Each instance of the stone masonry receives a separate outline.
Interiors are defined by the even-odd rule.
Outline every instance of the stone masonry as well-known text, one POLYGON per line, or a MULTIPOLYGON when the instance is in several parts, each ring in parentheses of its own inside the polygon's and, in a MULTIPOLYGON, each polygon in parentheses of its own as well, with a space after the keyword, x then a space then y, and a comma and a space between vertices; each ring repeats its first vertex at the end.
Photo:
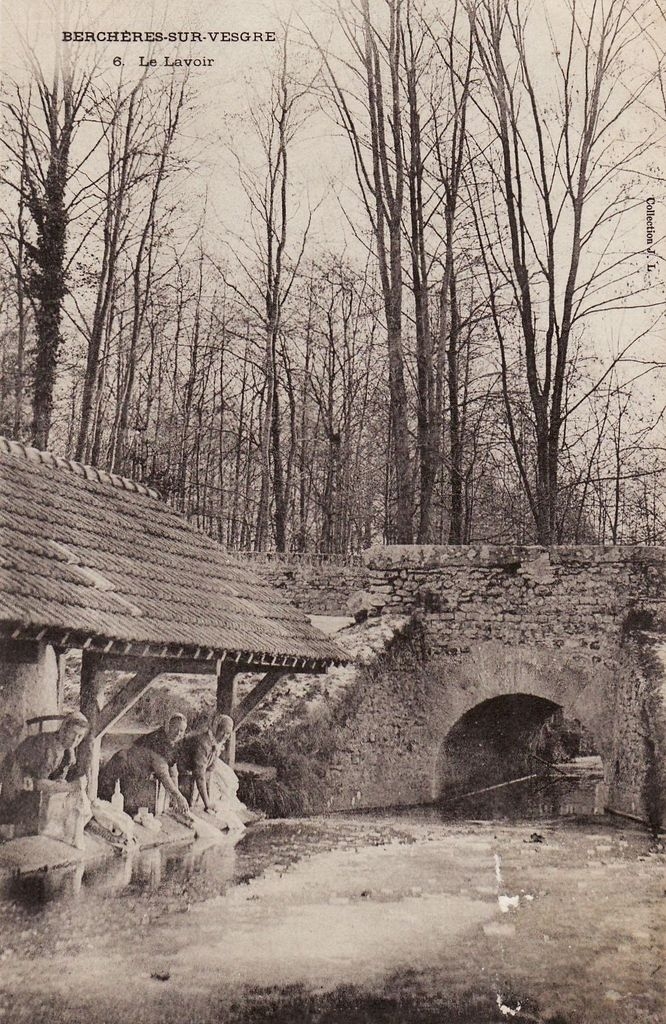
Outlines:
POLYGON ((631 547, 494 547, 480 544, 461 547, 431 546, 397 546, 371 549, 362 557, 368 572, 366 588, 375 599, 378 613, 412 617, 419 653, 416 661, 385 660, 360 684, 340 734, 339 749, 330 770, 330 807, 423 803, 437 798, 446 779, 446 738, 453 726, 481 703, 517 694, 540 699, 539 707, 555 706, 587 727, 603 759, 609 806, 653 822, 664 819, 666 732, 663 665, 666 659, 666 549, 631 547))
POLYGON ((368 571, 359 556, 328 555, 313 553, 234 553, 234 558, 250 560, 254 569, 259 572, 269 585, 283 592, 292 603, 313 615, 346 615, 348 611, 348 600, 355 591, 366 589, 368 584, 368 571))
POLYGON ((368 589, 381 597, 390 612, 419 611, 426 623, 431 651, 451 654, 471 643, 492 639, 504 643, 517 642, 575 649, 600 650, 604 641, 617 638, 631 609, 658 611, 666 605, 666 549, 631 547, 564 547, 548 549, 533 547, 493 547, 486 545, 458 546, 392 546, 368 550, 363 557, 368 569, 368 589))

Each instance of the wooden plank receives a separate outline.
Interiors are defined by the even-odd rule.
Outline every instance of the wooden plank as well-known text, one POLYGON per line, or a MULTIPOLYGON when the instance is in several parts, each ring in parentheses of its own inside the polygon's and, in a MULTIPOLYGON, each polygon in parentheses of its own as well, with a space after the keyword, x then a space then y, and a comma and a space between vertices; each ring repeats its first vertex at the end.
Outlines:
POLYGON ((641 824, 652 830, 654 829, 654 825, 647 820, 636 815, 615 809, 608 806, 604 806, 604 813, 615 816, 641 824))
POLYGON ((540 772, 520 777, 514 778, 503 782, 464 793, 444 803, 444 807, 452 806, 457 803, 471 797, 486 793, 534 779, 539 778, 548 780, 549 776, 544 773, 540 772))
POLYGON ((101 655, 91 655, 100 658, 101 671, 111 671, 135 673, 143 671, 146 665, 150 665, 154 669, 160 673, 174 673, 204 675, 215 674, 217 670, 218 659, 198 659, 188 658, 140 656, 131 654, 123 655, 109 653, 101 655))
POLYGON ((113 696, 100 711, 95 728, 95 736, 100 738, 136 703, 155 680, 163 673, 163 669, 157 668, 147 659, 149 663, 121 688, 113 696))
POLYGON ((291 674, 290 671, 275 669, 267 672, 260 681, 238 704, 236 708, 234 720, 236 731, 240 726, 255 709, 264 698, 285 675, 291 674))

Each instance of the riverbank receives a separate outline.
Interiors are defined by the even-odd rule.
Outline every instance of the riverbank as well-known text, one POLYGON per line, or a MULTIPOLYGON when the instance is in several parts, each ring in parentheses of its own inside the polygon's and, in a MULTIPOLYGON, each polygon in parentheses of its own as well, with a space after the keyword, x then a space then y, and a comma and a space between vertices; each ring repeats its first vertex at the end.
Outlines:
POLYGON ((228 1021, 325 1022, 329 1024, 412 1021, 481 1024, 503 1020, 576 1024, 664 1024, 665 853, 641 830, 619 827, 605 819, 540 823, 462 823, 366 817, 265 823, 236 842, 175 858, 153 850, 153 861, 115 882, 103 872, 82 881, 77 899, 3 895, 3 951, 0 955, 0 1017, 9 1021, 183 1022, 228 1021))

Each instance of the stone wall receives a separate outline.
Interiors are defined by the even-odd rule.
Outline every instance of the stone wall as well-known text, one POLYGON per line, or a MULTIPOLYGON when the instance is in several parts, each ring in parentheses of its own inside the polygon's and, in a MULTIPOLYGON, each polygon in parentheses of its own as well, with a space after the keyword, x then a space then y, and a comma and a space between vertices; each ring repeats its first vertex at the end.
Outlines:
POLYGON ((666 595, 666 550, 642 548, 497 548, 474 544, 466 547, 389 547, 366 552, 369 592, 379 598, 383 614, 412 616, 420 654, 402 662, 399 656, 382 660, 357 688, 329 773, 331 808, 423 803, 438 797, 445 769, 443 749, 447 735, 461 717, 482 702, 520 693, 553 703, 588 728, 603 759, 609 805, 627 813, 664 820, 663 778, 666 759, 666 717, 663 703, 664 667, 652 648, 666 650, 663 608, 666 595))
POLYGON ((271 586, 283 592, 288 599, 307 613, 323 615, 348 615, 347 601, 355 591, 366 589, 368 584, 368 571, 360 556, 324 555, 313 553, 240 553, 233 556, 247 561, 258 574, 271 586))
POLYGON ((368 550, 363 557, 369 570, 368 589, 382 599, 385 609, 395 613, 418 612, 426 624, 431 652, 454 653, 472 643, 493 639, 505 644, 513 642, 599 651, 604 643, 617 640, 632 608, 660 610, 666 598, 666 549, 633 547, 565 547, 546 549, 535 547, 493 547, 486 545, 461 546, 389 547, 368 550))

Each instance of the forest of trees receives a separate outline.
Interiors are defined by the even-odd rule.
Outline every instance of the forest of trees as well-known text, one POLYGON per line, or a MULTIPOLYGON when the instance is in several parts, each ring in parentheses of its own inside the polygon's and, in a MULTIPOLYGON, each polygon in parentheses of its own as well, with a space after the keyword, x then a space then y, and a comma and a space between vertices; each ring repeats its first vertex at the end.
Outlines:
POLYGON ((232 549, 348 553, 375 543, 666 543, 663 325, 664 297, 657 226, 648 265, 647 216, 663 188, 664 79, 659 7, 637 0, 551 0, 542 6, 522 0, 345 0, 310 24, 296 16, 281 31, 236 118, 221 118, 213 142, 200 133, 203 74, 121 72, 77 46, 59 47, 54 63, 25 45, 16 76, 5 78, 0 95, 0 433, 150 484, 195 524, 232 549), (235 212, 223 225, 199 167, 215 159, 224 165, 235 212), (324 138, 346 175, 323 183, 313 139, 324 138))

